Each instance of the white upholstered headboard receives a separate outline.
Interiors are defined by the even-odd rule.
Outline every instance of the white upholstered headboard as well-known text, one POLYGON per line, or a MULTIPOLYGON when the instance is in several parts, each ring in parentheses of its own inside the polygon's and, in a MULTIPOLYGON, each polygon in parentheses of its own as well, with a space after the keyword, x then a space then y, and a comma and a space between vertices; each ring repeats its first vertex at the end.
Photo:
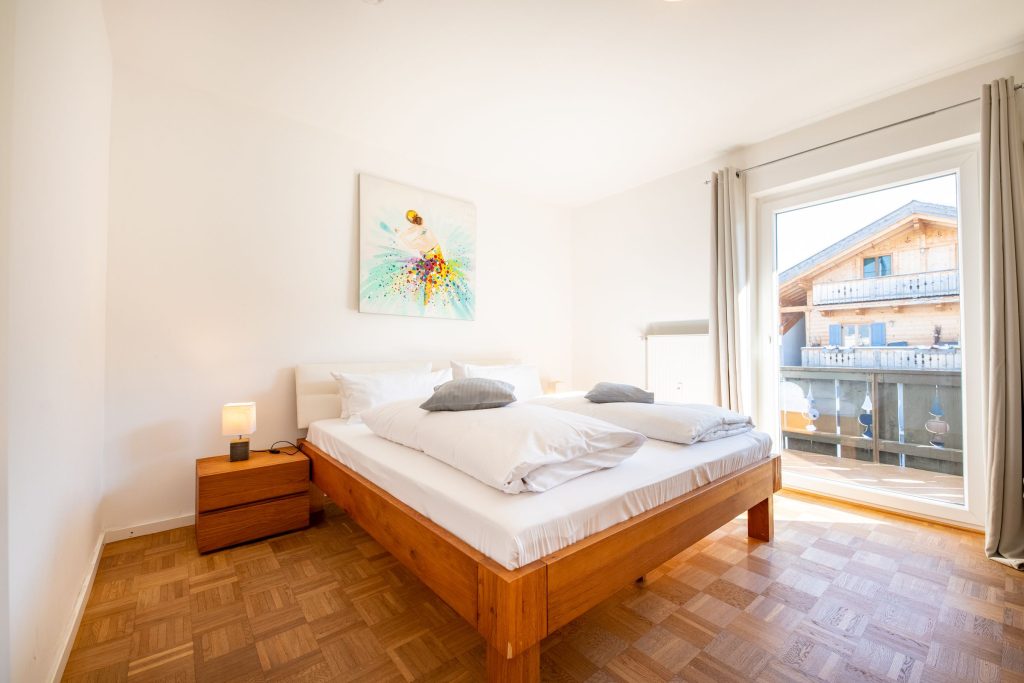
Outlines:
MULTIPOLYGON (((339 417, 341 413, 341 398, 337 383, 332 376, 332 372, 366 373, 396 371, 421 368, 427 362, 435 369, 449 368, 449 361, 394 361, 392 362, 348 362, 307 364, 296 366, 295 371, 297 425, 299 429, 306 429, 312 421, 339 417)), ((484 365, 518 364, 519 360, 509 359, 496 360, 470 360, 465 362, 484 365)))

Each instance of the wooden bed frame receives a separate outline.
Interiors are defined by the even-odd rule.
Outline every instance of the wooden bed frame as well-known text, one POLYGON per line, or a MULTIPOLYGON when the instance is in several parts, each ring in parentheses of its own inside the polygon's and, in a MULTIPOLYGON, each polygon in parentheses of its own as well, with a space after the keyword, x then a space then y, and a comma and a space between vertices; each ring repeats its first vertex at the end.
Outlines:
POLYGON ((299 447, 311 459, 312 481, 368 533, 483 635, 487 643, 487 674, 490 682, 540 681, 540 643, 543 638, 731 520, 746 510, 749 537, 770 542, 773 535, 773 493, 781 487, 780 457, 776 456, 738 471, 515 570, 508 570, 303 439, 299 447))

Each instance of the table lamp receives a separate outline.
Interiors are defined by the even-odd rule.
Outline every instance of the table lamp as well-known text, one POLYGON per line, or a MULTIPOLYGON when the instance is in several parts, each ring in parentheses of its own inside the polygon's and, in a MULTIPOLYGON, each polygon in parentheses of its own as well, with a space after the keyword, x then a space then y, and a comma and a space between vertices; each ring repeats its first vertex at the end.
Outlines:
POLYGON ((231 441, 229 461, 240 461, 249 459, 249 440, 245 437, 254 433, 256 429, 256 402, 226 403, 222 410, 222 435, 227 436, 238 436, 231 441))

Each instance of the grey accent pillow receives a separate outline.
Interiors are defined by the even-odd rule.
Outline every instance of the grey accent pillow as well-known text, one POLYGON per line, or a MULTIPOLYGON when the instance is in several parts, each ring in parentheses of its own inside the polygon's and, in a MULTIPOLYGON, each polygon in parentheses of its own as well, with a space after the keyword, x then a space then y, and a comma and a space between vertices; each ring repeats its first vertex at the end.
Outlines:
POLYGON ((432 396, 419 406, 426 411, 462 411, 503 407, 515 401, 515 388, 512 384, 499 380, 483 378, 463 378, 449 381, 436 387, 432 396))
POLYGON ((584 397, 594 403, 616 403, 621 402, 644 403, 654 403, 654 394, 631 385, 606 382, 599 382, 584 397))

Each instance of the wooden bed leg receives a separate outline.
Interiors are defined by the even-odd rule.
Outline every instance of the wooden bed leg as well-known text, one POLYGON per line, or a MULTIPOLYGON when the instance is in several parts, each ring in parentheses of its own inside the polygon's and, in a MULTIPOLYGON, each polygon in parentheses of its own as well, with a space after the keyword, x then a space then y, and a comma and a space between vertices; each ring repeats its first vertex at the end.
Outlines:
POLYGON ((540 642, 547 634, 547 566, 539 561, 513 571, 481 564, 478 568, 478 613, 477 628, 487 642, 487 666, 488 680, 511 683, 522 681, 534 683, 540 681, 540 642))
POLYGON ((487 646, 487 679, 489 683, 540 683, 540 644, 538 642, 511 659, 506 658, 505 653, 500 652, 492 646, 487 646))
POLYGON ((773 539, 774 531, 773 496, 769 496, 748 510, 747 514, 748 536, 763 541, 769 542, 773 539))

